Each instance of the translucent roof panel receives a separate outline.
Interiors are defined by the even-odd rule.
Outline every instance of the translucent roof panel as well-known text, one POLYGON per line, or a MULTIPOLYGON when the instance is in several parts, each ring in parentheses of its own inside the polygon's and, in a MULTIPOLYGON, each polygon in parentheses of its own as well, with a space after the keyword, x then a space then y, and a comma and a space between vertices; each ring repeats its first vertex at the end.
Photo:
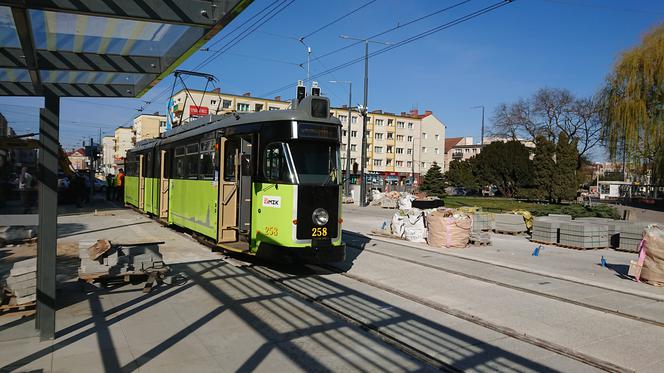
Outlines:
POLYGON ((7 7, 0 7, 0 47, 13 48, 19 48, 20 44, 18 36, 12 15, 11 9, 7 7))
POLYGON ((30 82, 31 80, 27 69, 16 69, 2 68, 0 71, 0 81, 15 82, 30 82))
POLYGON ((49 71, 41 71, 40 73, 42 82, 47 83, 74 84, 122 84, 135 85, 140 83, 146 79, 152 79, 156 76, 152 74, 126 73, 94 72, 74 71, 63 71, 51 70, 49 71))
POLYGON ((30 10, 30 14, 36 48, 52 51, 61 51, 103 54, 132 55, 152 56, 161 57, 170 54, 173 49, 179 50, 178 43, 190 41, 184 48, 203 36, 204 30, 200 28, 189 26, 132 20, 36 10, 30 10))

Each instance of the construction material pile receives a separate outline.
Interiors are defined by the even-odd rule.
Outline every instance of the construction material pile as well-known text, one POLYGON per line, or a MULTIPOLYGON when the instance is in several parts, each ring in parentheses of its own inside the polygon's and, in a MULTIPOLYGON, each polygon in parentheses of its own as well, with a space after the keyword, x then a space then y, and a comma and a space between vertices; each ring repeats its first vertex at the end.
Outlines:
POLYGON ((406 240, 416 242, 426 242, 427 231, 425 221, 425 214, 422 210, 416 209, 400 209, 393 216, 390 227, 392 234, 406 240))
POLYGON ((466 247, 469 241, 472 224, 472 218, 467 214, 457 210, 447 209, 438 209, 426 215, 427 231, 427 242, 430 246, 437 247, 466 247))
POLYGON ((643 237, 644 231, 650 224, 646 222, 636 222, 630 223, 626 222, 622 222, 622 224, 618 225, 617 230, 619 228, 617 240, 611 242, 616 250, 632 252, 639 252, 639 243, 643 237))
POLYGON ((408 209, 412 208, 412 201, 415 199, 413 195, 409 193, 401 193, 396 191, 386 192, 380 192, 376 190, 372 190, 372 199, 369 206, 377 206, 385 208, 391 208, 408 209))
POLYGON ((36 258, 29 259, 13 263, 8 275, 0 281, 0 287, 2 291, 0 295, 0 304, 7 303, 17 305, 21 305, 30 303, 36 301, 36 258))
POLYGON ((601 224, 580 223, 575 221, 565 222, 560 224, 560 234, 559 245, 580 249, 587 249, 604 248, 609 247, 609 243, 608 226, 601 224))
POLYGON ((133 274, 144 274, 153 269, 164 267, 164 263, 157 244, 144 245, 138 244, 112 245, 110 241, 106 240, 100 240, 96 241, 83 241, 79 242, 79 256, 81 263, 79 270, 79 277, 84 278, 88 278, 104 276, 119 276, 133 274))
POLYGON ((514 234, 523 233, 527 232, 527 227, 523 216, 516 214, 496 214, 495 217, 495 228, 494 228, 497 233, 503 233, 514 234))
POLYGON ((37 232, 36 227, 24 226, 2 226, 0 229, 0 247, 9 244, 19 243, 28 240, 35 238, 37 232))
POLYGON ((551 215, 544 217, 535 217, 533 221, 533 226, 531 238, 533 241, 550 244, 559 244, 560 226, 563 223, 572 221, 570 215, 551 215))
POLYGON ((656 224, 652 224, 644 228, 643 233, 643 238, 639 245, 639 254, 638 261, 631 261, 628 274, 634 277, 637 282, 643 281, 655 286, 664 287, 664 228, 656 224))

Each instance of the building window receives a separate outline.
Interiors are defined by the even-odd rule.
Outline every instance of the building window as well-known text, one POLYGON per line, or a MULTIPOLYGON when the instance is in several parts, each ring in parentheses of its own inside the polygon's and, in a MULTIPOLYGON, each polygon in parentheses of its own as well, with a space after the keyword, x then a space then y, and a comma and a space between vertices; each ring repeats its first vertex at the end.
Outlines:
POLYGON ((435 148, 435 152, 436 154, 440 154, 440 152, 439 148, 435 148))
POLYGON ((403 167, 403 161, 398 160, 395 162, 397 167, 403 167))
POLYGON ((402 121, 397 121, 397 128, 404 128, 404 122, 402 121))
POLYGON ((352 165, 356 163, 356 158, 352 158, 350 159, 351 161, 351 168, 352 166, 352 165))
POLYGON ((268 110, 272 111, 275 110, 280 110, 278 107, 270 106, 269 105, 268 110))
POLYGON ((352 138, 356 138, 357 136, 357 132, 356 130, 352 130, 351 132, 351 136, 352 138))
POLYGON ((392 166, 392 159, 386 159, 386 166, 392 166))
POLYGON ((402 135, 397 135, 396 138, 397 141, 402 141, 404 140, 404 136, 402 135))
POLYGON ((427 167, 426 164, 427 166, 426 162, 421 162, 421 166, 422 168, 426 168, 427 167))
POLYGON ((374 148, 374 152, 377 153, 382 153, 383 151, 383 147, 381 146, 375 146, 374 148))
POLYGON ((346 150, 346 145, 344 144, 341 145, 341 148, 342 156, 346 150))
POLYGON ((406 150, 408 155, 411 155, 412 154, 412 150, 413 149, 409 148, 406 150))
POLYGON ((412 161, 407 161, 406 164, 408 168, 411 168, 412 166, 412 161))
POLYGON ((165 128, 166 126, 166 121, 160 121, 160 126, 161 128, 165 128))
POLYGON ((258 112, 263 110, 264 105, 262 104, 255 104, 255 111, 258 112))
POLYGON ((387 146, 386 149, 386 153, 390 154, 393 153, 393 146, 387 146))
POLYGON ((371 117, 367 116, 366 119, 367 117, 367 122, 368 124, 371 120, 371 117))
POLYGON ((407 139, 408 142, 413 142, 413 136, 408 136, 407 139))
POLYGON ((382 160, 378 159, 376 159, 373 161, 373 165, 376 166, 382 166, 382 160))
POLYGON ((435 135, 435 139, 437 142, 440 138, 440 135, 438 134, 435 135))
POLYGON ((396 150, 396 154, 403 154, 403 150, 405 149, 397 147, 396 150))
POLYGON ((377 127, 378 126, 383 126, 384 124, 384 120, 382 119, 376 119, 375 123, 377 127))
POLYGON ((473 153, 476 153, 477 149, 473 149, 473 153))
POLYGON ((345 137, 347 136, 347 130, 343 129, 345 130, 342 130, 342 137, 346 138, 345 137))
POLYGON ((383 133, 375 133, 375 139, 378 140, 382 140, 383 138, 383 133))
POLYGON ((470 151, 470 149, 469 148, 465 148, 465 153, 469 153, 470 151))
POLYGON ((414 123, 410 122, 408 124, 408 129, 413 129, 413 124, 414 123))
POLYGON ((422 134, 424 139, 428 139, 428 134, 426 133, 424 133, 422 134))
POLYGON ((352 152, 355 152, 357 149, 357 145, 355 144, 351 144, 350 148, 352 152))
POLYGON ((422 151, 423 153, 427 153, 428 150, 427 147, 422 147, 422 151))
POLYGON ((210 103, 210 105, 216 105, 217 101, 215 100, 211 100, 210 103))
POLYGON ((367 138, 371 138, 371 131, 367 130, 369 131, 366 131, 365 136, 367 138))
POLYGON ((388 119, 388 121, 387 125, 391 127, 392 126, 394 126, 394 122, 393 119, 388 119))
POLYGON ((347 116, 345 115, 339 115, 338 117, 341 122, 346 122, 347 120, 347 116))
POLYGON ((356 124, 357 122, 357 118, 356 116, 352 116, 351 120, 352 124, 356 124))
POLYGON ((238 103, 237 106, 237 111, 244 112, 249 111, 250 109, 250 105, 246 103, 238 103))
POLYGON ((225 100, 225 98, 222 102, 222 107, 225 109, 230 109, 232 104, 232 101, 230 100, 225 100))

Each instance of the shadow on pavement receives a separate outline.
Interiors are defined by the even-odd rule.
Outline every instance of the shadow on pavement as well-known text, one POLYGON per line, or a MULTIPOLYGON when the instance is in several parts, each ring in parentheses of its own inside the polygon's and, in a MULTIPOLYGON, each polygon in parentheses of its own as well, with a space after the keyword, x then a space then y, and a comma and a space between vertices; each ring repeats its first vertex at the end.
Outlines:
MULTIPOLYGON (((0 356, 5 363, 0 370, 18 370, 36 360, 56 352, 53 359, 64 359, 92 337, 98 343, 94 353, 100 354, 104 369, 109 372, 138 370, 148 364, 164 364, 170 358, 176 363, 192 356, 183 356, 178 348, 185 341, 195 340, 206 347, 195 350, 196 354, 224 354, 223 367, 228 370, 249 371, 274 363, 275 354, 284 358, 290 364, 307 371, 387 371, 406 371, 425 370, 429 367, 378 341, 364 332, 277 287, 271 282, 255 276, 245 269, 232 266, 222 261, 208 261, 170 266, 173 271, 189 279, 177 286, 159 285, 150 294, 143 294, 138 287, 129 285, 110 289, 101 289, 87 285, 81 288, 73 282, 58 292, 59 317, 69 321, 68 325, 59 327, 52 345, 18 356, 0 356), (163 337, 156 339, 129 360, 120 358, 113 333, 129 334, 162 333, 163 337), (148 322, 162 321, 161 327, 148 329, 148 322)), ((375 327, 398 336, 408 343, 429 352, 460 369, 521 371, 525 370, 548 371, 547 367, 443 325, 421 317, 398 307, 316 275, 287 275, 281 281, 310 296, 333 303, 375 327)), ((5 324, 0 330, 0 340, 5 340, 18 325, 5 324)), ((127 343, 132 347, 133 339, 126 337, 127 343)), ((276 371, 286 368, 270 365, 276 371)))

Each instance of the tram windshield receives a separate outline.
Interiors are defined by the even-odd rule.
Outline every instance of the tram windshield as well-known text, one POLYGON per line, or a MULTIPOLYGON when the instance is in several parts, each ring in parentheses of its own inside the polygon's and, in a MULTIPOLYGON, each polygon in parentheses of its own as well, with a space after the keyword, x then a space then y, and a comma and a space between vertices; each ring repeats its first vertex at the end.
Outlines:
POLYGON ((327 142, 293 140, 288 143, 298 180, 300 184, 338 184, 341 182, 340 177, 339 162, 339 144, 327 142))

